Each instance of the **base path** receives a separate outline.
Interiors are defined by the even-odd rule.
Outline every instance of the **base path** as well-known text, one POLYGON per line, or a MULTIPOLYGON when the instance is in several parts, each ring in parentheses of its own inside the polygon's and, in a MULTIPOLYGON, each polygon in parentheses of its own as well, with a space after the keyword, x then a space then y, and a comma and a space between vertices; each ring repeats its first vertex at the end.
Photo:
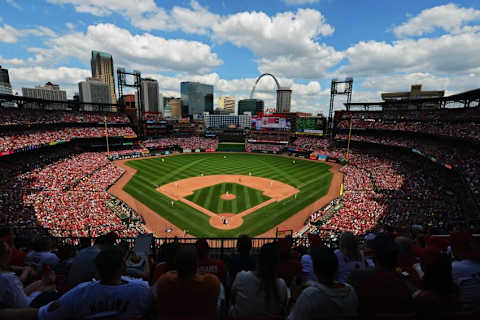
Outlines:
MULTIPOLYGON (((131 159, 113 161, 115 165, 125 170, 125 174, 108 190, 111 194, 122 200, 145 219, 146 228, 158 237, 185 237, 192 237, 184 233, 167 220, 123 190, 123 188, 136 173, 137 170, 128 166, 124 163, 133 159, 131 159), (173 227, 173 231, 167 234, 164 231, 169 227, 173 227)), ((275 237, 277 228, 282 229, 292 229, 295 233, 304 227, 304 221, 314 212, 322 208, 335 199, 339 197, 342 181, 343 183, 343 173, 339 171, 340 165, 333 163, 328 163, 331 167, 330 171, 333 173, 332 179, 328 193, 324 196, 284 221, 275 227, 256 237, 275 237)), ((215 214, 215 220, 212 216, 211 222, 215 227, 225 229, 233 229, 241 225, 240 220, 244 219, 233 220, 238 214, 225 213, 223 214, 215 214), (222 220, 222 216, 226 219, 227 225, 222 220), (240 223, 236 227, 235 223, 240 223)), ((258 209, 258 206, 246 210, 240 214, 245 215, 258 209)), ((236 181, 221 181, 224 182, 233 182, 243 184, 244 179, 250 176, 240 176, 240 182, 236 181)), ((266 178, 268 188, 271 180, 274 185, 280 182, 266 178)), ((279 201, 265 192, 267 196, 272 197, 272 199, 260 204, 264 206, 266 202, 271 201, 279 201)), ((253 188, 263 190, 259 187, 251 186, 253 188)), ((174 197, 179 197, 179 189, 176 196, 173 194, 174 197)), ((173 183, 174 188, 176 183, 179 183, 180 180, 173 183)), ((249 177, 251 178, 264 179, 259 177, 249 177)), ((193 206, 199 206, 192 202, 193 206)), ((217 181, 214 184, 222 183, 217 181)), ((203 177, 193 177, 197 179, 203 177)), ((308 160, 310 161, 319 162, 314 160, 308 160)), ((293 187, 285 184, 286 186, 293 187)), ((284 195, 285 198, 289 197, 284 195)))

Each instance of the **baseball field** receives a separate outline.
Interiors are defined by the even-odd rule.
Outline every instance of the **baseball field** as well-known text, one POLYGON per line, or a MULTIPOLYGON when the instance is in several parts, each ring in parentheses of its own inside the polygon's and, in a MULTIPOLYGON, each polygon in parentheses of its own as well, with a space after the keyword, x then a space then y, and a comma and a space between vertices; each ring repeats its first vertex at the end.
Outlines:
MULTIPOLYGON (((278 225, 324 196, 328 193, 333 175, 328 164, 279 156, 238 153, 193 153, 164 157, 160 157, 126 161, 122 164, 129 168, 130 175, 121 192, 126 192, 129 198, 139 202, 139 206, 151 210, 170 223, 169 227, 178 230, 185 230, 190 235, 201 237, 236 237, 242 234, 257 236, 273 229, 278 225)), ((143 210, 130 203, 137 212, 143 210)))

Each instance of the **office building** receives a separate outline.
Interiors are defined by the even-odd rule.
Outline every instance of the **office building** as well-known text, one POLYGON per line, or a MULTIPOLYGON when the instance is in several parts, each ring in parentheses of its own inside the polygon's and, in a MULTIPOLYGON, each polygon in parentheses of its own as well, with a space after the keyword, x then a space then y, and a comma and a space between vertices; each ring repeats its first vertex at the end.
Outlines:
POLYGON ((142 98, 143 112, 163 112, 163 96, 159 92, 159 88, 158 81, 150 78, 146 78, 141 80, 143 97, 142 98))
MULTIPOLYGON (((422 91, 422 84, 416 84, 411 86, 411 91, 407 92, 382 93, 381 98, 386 102, 396 102, 392 106, 393 108, 404 109, 417 109, 416 105, 411 105, 407 103, 403 104, 399 104, 398 101, 407 100, 419 99, 436 98, 440 98, 444 96, 445 92, 444 90, 436 91, 422 91)), ((439 103, 430 102, 432 103, 428 103, 422 104, 422 108, 435 109, 441 108, 439 103)))
POLYGON ((204 113, 205 128, 251 128, 251 114, 237 115, 219 115, 204 113))
POLYGON ((281 87, 277 89, 277 90, 276 111, 282 113, 286 112, 290 112, 291 106, 291 97, 292 91, 290 88, 286 87, 281 87))
POLYGON ((114 68, 113 63, 113 59, 110 54, 98 51, 91 51, 91 65, 92 77, 100 80, 107 84, 109 88, 110 100, 112 104, 117 103, 115 91, 114 68))
POLYGON ((181 82, 181 105, 182 117, 192 116, 196 114, 203 114, 204 112, 213 113, 213 86, 196 82, 181 82))
POLYGON ((246 113, 244 112, 249 112, 253 115, 264 112, 264 101, 260 99, 242 99, 244 100, 239 100, 238 105, 238 114, 240 115, 246 113))
POLYGON ((170 108, 170 113, 171 113, 170 117, 175 119, 179 119, 182 117, 181 108, 181 100, 180 98, 168 97, 164 97, 163 102, 164 100, 164 107, 165 109, 168 105, 170 108))
MULTIPOLYGON (((55 84, 48 82, 43 86, 36 86, 33 88, 22 88, 22 95, 25 97, 47 100, 63 101, 67 101, 67 94, 65 90, 61 90, 59 84, 55 84)), ((45 109, 66 109, 67 105, 65 104, 51 104, 45 106, 45 109)), ((40 107, 36 104, 30 104, 26 107, 35 108, 40 107)))
POLYGON ((94 111, 101 110, 101 108, 96 107, 94 103, 111 103, 111 93, 109 85, 100 79, 89 78, 85 81, 83 81, 78 84, 79 88, 79 94, 80 102, 83 102, 84 110, 89 111, 94 111))
POLYGON ((229 113, 235 113, 235 106, 236 100, 234 97, 230 96, 220 96, 218 100, 218 109, 223 109, 221 110, 229 111, 229 113))
MULTIPOLYGON (((9 77, 8 69, 3 69, 0 65, 0 94, 9 94, 9 95, 13 94, 10 82, 9 77)), ((7 107, 16 107, 16 105, 14 102, 6 101, 0 101, 0 106, 7 107)))

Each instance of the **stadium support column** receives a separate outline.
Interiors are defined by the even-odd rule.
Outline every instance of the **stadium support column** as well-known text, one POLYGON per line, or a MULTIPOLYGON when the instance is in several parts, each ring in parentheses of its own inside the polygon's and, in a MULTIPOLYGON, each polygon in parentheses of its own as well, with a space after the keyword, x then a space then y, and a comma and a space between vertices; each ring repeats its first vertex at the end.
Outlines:
POLYGON ((345 80, 341 80, 333 79, 331 82, 331 87, 330 104, 329 108, 328 127, 328 134, 330 139, 333 140, 334 118, 334 100, 336 95, 346 95, 348 105, 351 101, 352 94, 353 88, 353 78, 346 78, 345 80), (343 84, 343 90, 339 90, 339 85, 343 84))

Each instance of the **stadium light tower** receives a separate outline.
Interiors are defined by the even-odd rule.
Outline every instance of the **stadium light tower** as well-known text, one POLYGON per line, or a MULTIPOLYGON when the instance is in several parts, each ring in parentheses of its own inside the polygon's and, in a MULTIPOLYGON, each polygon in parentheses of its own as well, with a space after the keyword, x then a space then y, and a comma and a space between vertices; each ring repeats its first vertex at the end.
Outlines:
POLYGON ((334 104, 334 100, 336 95, 347 95, 347 103, 350 103, 353 89, 353 78, 349 77, 344 80, 332 79, 331 84, 331 92, 329 112, 328 122, 329 134, 330 139, 333 139, 333 122, 334 104), (339 90, 339 86, 344 83, 343 90, 339 90))

